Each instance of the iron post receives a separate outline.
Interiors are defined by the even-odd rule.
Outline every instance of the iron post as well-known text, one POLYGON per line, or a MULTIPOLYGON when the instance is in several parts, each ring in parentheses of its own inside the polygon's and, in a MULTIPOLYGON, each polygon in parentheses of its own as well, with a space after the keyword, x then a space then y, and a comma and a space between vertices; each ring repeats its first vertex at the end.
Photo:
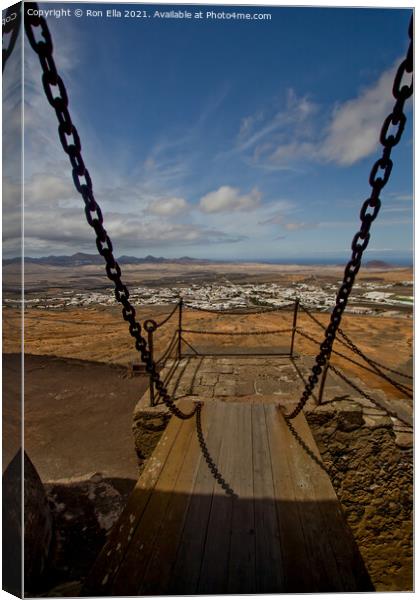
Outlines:
POLYGON ((178 335, 178 359, 182 359, 182 323, 183 303, 183 299, 184 298, 180 297, 179 304, 179 314, 178 335))
POLYGON ((329 359, 327 359, 327 360, 324 367, 320 384, 320 388, 318 396, 318 404, 319 406, 322 402, 322 401, 324 390, 326 380, 329 367, 329 359))
MULTIPOLYGON (((154 359, 154 343, 153 332, 157 329, 157 325, 155 321, 151 319, 144 321, 144 328, 147 332, 148 344, 148 349, 150 356, 151 361, 155 360, 154 359)), ((152 407, 155 406, 155 389, 153 377, 150 372, 149 379, 149 388, 150 404, 152 407)))
POLYGON ((294 342, 295 337, 297 320, 299 307, 299 298, 295 298, 295 302, 292 331, 291 343, 290 352, 290 357, 293 358, 294 342))

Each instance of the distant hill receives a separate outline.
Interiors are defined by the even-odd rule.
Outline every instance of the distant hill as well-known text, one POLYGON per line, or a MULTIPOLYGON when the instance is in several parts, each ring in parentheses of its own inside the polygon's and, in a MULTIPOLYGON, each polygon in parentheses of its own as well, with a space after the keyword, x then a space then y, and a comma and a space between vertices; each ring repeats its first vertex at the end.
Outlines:
MULTIPOLYGON (((84 253, 79 252, 72 255, 52 255, 44 257, 35 258, 31 257, 25 257, 25 263, 51 266, 68 267, 74 267, 88 265, 101 265, 105 262, 101 255, 84 253)), ((217 261, 211 261, 203 259, 197 259, 186 256, 179 258, 174 258, 156 257, 149 255, 143 258, 128 256, 124 255, 116 259, 119 264, 143 264, 147 263, 158 264, 166 263, 189 264, 197 263, 198 264, 206 264, 217 261)), ((4 265, 19 263, 21 259, 18 257, 10 259, 4 259, 3 262, 4 265)))
POLYGON ((370 269, 390 269, 395 268, 395 265, 392 265, 386 262, 379 260, 373 260, 366 262, 364 265, 365 268, 370 269))

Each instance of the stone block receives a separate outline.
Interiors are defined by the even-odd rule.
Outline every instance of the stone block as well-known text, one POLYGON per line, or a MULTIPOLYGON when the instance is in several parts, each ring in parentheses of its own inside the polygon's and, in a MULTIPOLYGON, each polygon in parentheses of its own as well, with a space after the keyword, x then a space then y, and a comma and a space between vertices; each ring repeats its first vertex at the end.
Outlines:
POLYGON ((202 374, 200 377, 200 385, 210 386, 211 385, 215 385, 218 381, 219 377, 218 373, 213 372, 209 372, 209 373, 202 374))
POLYGON ((214 389, 214 396, 234 396, 235 394, 235 386, 231 384, 230 385, 221 383, 217 383, 214 389))
POLYGON ((353 431, 363 426, 364 422, 363 418, 363 414, 359 407, 352 409, 349 408, 340 410, 337 416, 337 426, 338 430, 345 432, 353 431))
POLYGON ((413 434, 411 433, 401 432, 397 432, 396 435, 395 440, 396 446, 403 450, 407 450, 412 449, 413 445, 413 434))
POLYGON ((376 415, 368 416, 363 414, 364 425, 370 429, 385 428, 393 428, 392 420, 388 416, 376 415))

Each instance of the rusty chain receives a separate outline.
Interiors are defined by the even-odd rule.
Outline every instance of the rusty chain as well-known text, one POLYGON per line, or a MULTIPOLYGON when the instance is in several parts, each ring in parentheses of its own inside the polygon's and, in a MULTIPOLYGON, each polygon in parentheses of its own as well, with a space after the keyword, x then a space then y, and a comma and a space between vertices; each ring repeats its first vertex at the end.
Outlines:
POLYGON ((158 323, 154 322, 155 324, 155 330, 159 329, 161 327, 166 324, 179 309, 180 307, 180 302, 178 301, 175 305, 173 309, 163 320, 158 323))
POLYGON ((269 307, 262 309, 258 309, 250 311, 243 310, 239 308, 235 311, 234 310, 214 309, 209 309, 195 306, 184 302, 184 307, 192 310, 201 312, 212 313, 229 316, 235 316, 261 314, 273 312, 279 312, 283 310, 287 310, 296 304, 294 303, 289 303, 280 307, 269 307))
POLYGON ((356 391, 364 398, 373 404, 380 409, 386 412, 388 415, 397 419, 404 424, 412 428, 413 424, 402 417, 396 412, 384 406, 377 400, 370 395, 365 392, 351 380, 347 377, 340 371, 334 365, 330 364, 329 367, 332 371, 346 383, 356 391))
POLYGON ((8 60, 14 49, 19 33, 21 21, 21 4, 20 3, 6 9, 4 12, 4 16, 2 15, 3 22, 2 29, 2 43, 6 42, 6 45, 2 47, 2 71, 4 72, 5 67, 8 60))
POLYGON ((69 104, 67 92, 63 81, 58 73, 53 56, 53 45, 50 32, 46 21, 43 17, 37 16, 38 7, 36 3, 25 3, 25 28, 29 43, 38 56, 42 70, 42 83, 49 104, 54 108, 59 123, 58 132, 60 141, 64 151, 68 155, 72 168, 73 181, 76 189, 81 196, 85 204, 85 214, 87 222, 95 230, 97 250, 104 259, 106 264, 105 268, 107 276, 114 284, 115 296, 117 301, 122 304, 122 316, 129 326, 129 332, 135 341, 135 346, 146 366, 146 372, 150 374, 154 384, 161 398, 171 413, 181 419, 188 419, 194 416, 196 408, 189 413, 185 413, 180 410, 170 396, 161 378, 156 364, 147 348, 147 342, 142 333, 142 326, 136 319, 136 311, 129 299, 129 290, 123 282, 121 269, 113 254, 113 245, 103 225, 103 218, 101 209, 94 196, 92 180, 84 162, 81 151, 81 144, 78 132, 71 118, 68 108, 69 104), (28 15, 27 8, 32 8, 32 14, 28 15))
MULTIPOLYGON (((97 249, 106 262, 105 270, 108 277, 114 284, 116 300, 123 305, 122 313, 124 318, 129 324, 129 333, 134 338, 136 347, 163 401, 172 413, 182 419, 189 419, 197 412, 197 407, 188 414, 183 413, 175 404, 161 380, 156 365, 147 349, 147 343, 141 332, 141 324, 135 319, 136 312, 129 299, 129 292, 121 277, 121 269, 114 257, 112 243, 103 225, 103 218, 101 210, 94 196, 92 180, 83 160, 79 135, 69 113, 67 92, 62 79, 58 74, 53 56, 53 45, 47 22, 43 17, 35 16, 38 7, 36 3, 26 3, 25 7, 34 9, 31 16, 25 13, 25 28, 29 43, 38 56, 43 73, 42 82, 48 102, 54 108, 59 124, 58 131, 61 144, 71 163, 73 180, 76 189, 82 197, 85 204, 85 214, 87 222, 95 231, 97 249), (44 39, 36 40, 36 30, 44 39)), ((411 18, 409 30, 410 44, 406 57, 399 66, 395 77, 392 92, 396 102, 392 112, 385 118, 380 134, 380 141, 384 148, 382 155, 373 165, 369 178, 369 183, 372 189, 370 197, 363 203, 360 213, 361 227, 354 237, 351 245, 352 255, 345 269, 343 279, 324 339, 299 403, 287 417, 291 419, 297 416, 305 405, 319 379, 322 368, 328 360, 355 278, 360 268, 363 254, 369 242, 371 225, 378 215, 381 204, 379 194, 389 180, 393 165, 391 158, 392 148, 399 143, 406 123, 406 118, 403 112, 405 102, 413 94, 413 83, 409 86, 401 84, 405 73, 413 74, 413 19, 411 18), (398 128, 394 134, 389 132, 391 125, 398 128)))
POLYGON ((236 498, 237 496, 230 486, 224 479, 217 467, 216 464, 210 454, 206 444, 202 428, 201 415, 202 403, 198 402, 196 405, 196 424, 197 436, 202 454, 207 464, 210 471, 217 482, 222 488, 226 493, 229 496, 236 498))
POLYGON ((408 34, 410 41, 406 56, 397 69, 392 89, 392 93, 396 101, 393 110, 385 119, 380 132, 379 140, 383 148, 382 156, 374 163, 369 176, 369 183, 371 187, 371 195, 363 202, 360 212, 361 227, 355 235, 351 245, 352 255, 344 270, 343 280, 337 295, 335 305, 330 318, 330 322, 325 331, 325 336, 320 345, 320 349, 301 397, 297 405, 286 417, 292 420, 302 411, 318 381, 323 367, 329 359, 337 332, 357 274, 360 268, 363 255, 369 243, 371 225, 378 215, 381 205, 379 196, 389 179, 393 166, 391 155, 392 150, 400 141, 406 122, 406 117, 403 112, 406 101, 413 95, 413 81, 408 85, 402 85, 404 74, 413 74, 413 17, 411 17, 408 34), (391 126, 398 127, 395 133, 390 132, 391 126))
POLYGON ((199 330, 182 329, 182 333, 197 334, 213 335, 236 336, 246 336, 255 335, 257 336, 273 334, 288 333, 293 330, 289 328, 289 329, 261 331, 234 332, 230 331, 222 332, 224 331, 199 330))
MULTIPOLYGON (((344 339, 344 341, 337 337, 337 340, 342 344, 357 354, 362 358, 373 365, 386 370, 399 376, 412 380, 414 378, 412 376, 397 370, 391 368, 379 362, 368 357, 364 354, 341 328, 338 328, 337 331, 344 339)), ((325 326, 310 312, 308 308, 301 304, 300 306, 305 313, 323 330, 325 329, 325 326)))
MULTIPOLYGON (((369 364, 375 372, 397 388, 399 390, 401 386, 407 389, 407 385, 397 382, 381 370, 384 369, 390 372, 408 379, 413 379, 412 376, 403 373, 386 366, 370 358, 359 348, 352 341, 349 337, 341 328, 337 328, 337 332, 343 337, 343 340, 337 337, 337 341, 359 356, 369 364)), ((323 330, 325 329, 324 325, 306 308, 302 304, 301 307, 306 314, 323 330)), ((362 364, 361 367, 366 368, 362 364)))
MULTIPOLYGON (((380 371, 374 370, 359 362, 353 359, 334 349, 333 348, 332 353, 373 374, 379 376, 383 378, 389 383, 401 392, 402 394, 411 399, 413 398, 412 393, 412 389, 389 378, 384 374, 380 371)), ((305 332, 297 328, 295 332, 307 339, 316 345, 320 344, 317 340, 305 332)))
MULTIPOLYGON (((336 329, 346 342, 340 341, 355 353, 358 355, 374 368, 377 372, 381 372, 380 368, 384 369, 390 372, 408 379, 413 379, 412 376, 403 373, 399 371, 395 370, 369 358, 363 352, 349 337, 341 328, 336 329)), ((385 378, 386 374, 381 373, 385 378)))

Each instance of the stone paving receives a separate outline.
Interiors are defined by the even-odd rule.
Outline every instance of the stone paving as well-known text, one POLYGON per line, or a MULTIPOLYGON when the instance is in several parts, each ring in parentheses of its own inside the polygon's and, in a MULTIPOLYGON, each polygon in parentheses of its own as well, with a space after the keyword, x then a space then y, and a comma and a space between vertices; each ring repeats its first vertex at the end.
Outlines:
MULTIPOLYGON (((228 357, 214 356, 197 356, 168 360, 160 376, 167 381, 168 391, 175 400, 186 397, 198 401, 233 401, 274 403, 290 408, 297 404, 301 396, 305 381, 311 370, 313 361, 310 357, 258 356, 241 355, 228 357)), ((375 402, 365 399, 350 385, 329 370, 322 396, 322 404, 319 406, 319 386, 306 404, 305 411, 329 412, 334 411, 342 419, 347 419, 348 430, 361 424, 372 429, 385 426, 393 428, 398 442, 405 447, 412 445, 412 400, 391 398, 379 389, 368 388, 365 383, 353 375, 346 373, 346 377, 371 397, 375 402), (395 412, 405 423, 398 419, 389 415, 388 411, 395 412)), ((151 409, 149 394, 147 391, 136 407, 135 414, 150 417, 166 408, 160 404, 151 409)))
POLYGON ((286 357, 262 357, 242 356, 240 357, 205 357, 183 358, 175 366, 171 361, 162 373, 164 379, 175 368, 174 372, 169 382, 169 391, 173 397, 178 398, 188 396, 200 398, 205 401, 212 399, 241 399, 256 396, 273 397, 273 402, 286 401, 297 396, 301 383, 291 360, 286 357))

